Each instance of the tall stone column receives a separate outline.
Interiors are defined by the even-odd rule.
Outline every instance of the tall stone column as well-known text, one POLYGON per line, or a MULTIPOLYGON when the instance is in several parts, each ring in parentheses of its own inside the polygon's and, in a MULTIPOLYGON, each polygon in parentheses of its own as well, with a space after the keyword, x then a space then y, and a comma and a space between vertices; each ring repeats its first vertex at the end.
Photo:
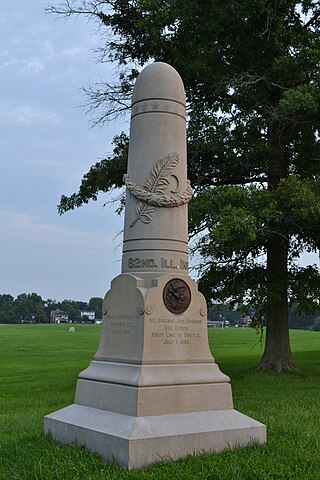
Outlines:
POLYGON ((187 205, 192 193, 190 183, 187 178, 186 143, 186 118, 185 95, 182 80, 173 68, 163 63, 155 63, 143 71, 138 78, 134 90, 132 101, 128 169, 126 180, 127 190, 125 216, 122 273, 142 274, 145 279, 147 272, 153 277, 161 273, 188 274, 188 234, 187 205))
POLYGON ((110 290, 105 297, 103 307, 103 323, 99 347, 89 367, 79 374, 74 404, 45 417, 45 431, 59 441, 67 443, 76 442, 127 468, 138 468, 165 459, 176 459, 198 452, 218 451, 245 445, 252 441, 265 442, 266 432, 265 426, 234 410, 229 378, 221 372, 210 352, 207 334, 206 301, 188 274, 187 225, 187 205, 192 193, 187 177, 186 151, 185 95, 181 78, 171 66, 159 62, 146 67, 138 77, 133 93, 128 170, 125 180, 127 188, 122 264, 122 273, 112 281, 110 290))

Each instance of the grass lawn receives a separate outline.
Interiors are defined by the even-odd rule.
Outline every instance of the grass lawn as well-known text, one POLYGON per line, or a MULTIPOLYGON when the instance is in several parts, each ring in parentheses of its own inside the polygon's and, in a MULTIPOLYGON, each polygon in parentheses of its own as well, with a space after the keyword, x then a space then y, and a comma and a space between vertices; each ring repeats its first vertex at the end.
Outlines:
POLYGON ((45 437, 43 433, 43 416, 73 402, 77 376, 79 372, 88 366, 97 347, 101 328, 94 325, 76 325, 76 333, 69 333, 69 325, 0 325, 0 480, 111 480, 115 479, 230 480, 280 479, 293 480, 320 480, 320 332, 291 331, 291 343, 295 359, 301 368, 301 372, 282 375, 256 372, 254 368, 262 354, 260 344, 253 347, 257 342, 257 337, 251 329, 209 329, 209 338, 211 349, 222 371, 231 377, 235 408, 267 425, 268 443, 264 446, 253 446, 245 449, 218 454, 203 455, 169 463, 164 462, 140 471, 127 471, 104 462, 96 455, 74 446, 63 446, 45 437))

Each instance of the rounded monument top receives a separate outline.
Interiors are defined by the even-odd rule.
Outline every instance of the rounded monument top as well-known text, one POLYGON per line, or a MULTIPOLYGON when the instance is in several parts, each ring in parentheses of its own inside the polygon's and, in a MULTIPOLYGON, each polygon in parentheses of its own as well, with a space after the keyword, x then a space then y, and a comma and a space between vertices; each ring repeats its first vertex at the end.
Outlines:
POLYGON ((173 67, 166 63, 162 62, 154 62, 143 69, 136 80, 132 98, 132 104, 147 99, 160 99, 173 100, 185 104, 185 95, 184 86, 181 78, 177 71, 173 67))

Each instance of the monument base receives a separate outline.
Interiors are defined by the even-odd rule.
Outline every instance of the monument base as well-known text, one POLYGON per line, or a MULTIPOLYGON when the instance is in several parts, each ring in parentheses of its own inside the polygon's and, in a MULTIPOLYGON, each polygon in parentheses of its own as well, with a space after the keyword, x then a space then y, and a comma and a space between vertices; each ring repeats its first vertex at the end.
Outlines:
POLYGON ((72 444, 83 445, 88 449, 97 453, 103 458, 129 469, 145 467, 163 460, 174 460, 188 456, 204 453, 215 452, 242 447, 254 442, 262 444, 266 442, 266 426, 233 409, 172 414, 168 415, 135 417, 107 411, 95 408, 74 404, 44 417, 45 433, 51 435, 53 439, 66 444, 72 444))

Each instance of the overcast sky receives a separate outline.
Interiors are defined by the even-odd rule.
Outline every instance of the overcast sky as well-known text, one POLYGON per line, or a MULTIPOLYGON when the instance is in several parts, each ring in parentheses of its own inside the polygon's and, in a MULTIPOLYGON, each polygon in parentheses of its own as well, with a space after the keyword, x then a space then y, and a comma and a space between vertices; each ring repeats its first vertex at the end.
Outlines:
POLYGON ((115 134, 128 129, 128 123, 124 120, 101 130, 89 128, 89 119, 79 107, 86 100, 80 88, 97 79, 99 74, 109 79, 112 73, 110 65, 97 65, 93 49, 100 43, 94 22, 88 23, 83 19, 58 20, 54 15, 43 13, 48 0, 33 0, 13 2, 9 0, 0 0, 0 154, 1 164, 0 187, 0 293, 9 293, 16 297, 21 292, 37 292, 42 298, 83 300, 87 301, 93 296, 103 296, 109 288, 110 280, 120 272, 121 247, 114 251, 122 237, 114 238, 122 227, 123 219, 115 215, 113 207, 103 207, 106 197, 60 217, 56 211, 61 194, 70 194, 77 190, 83 174, 97 161, 112 151, 111 141, 115 134))
MULTIPOLYGON (((99 75, 110 79, 116 66, 97 64, 93 50, 98 46, 101 39, 96 31, 97 25, 80 18, 72 18, 67 21, 57 19, 55 15, 43 13, 50 0, 0 0, 0 157, 1 161, 0 194, 0 293, 9 293, 16 297, 20 293, 37 292, 44 299, 68 299, 88 301, 92 296, 103 296, 109 288, 111 279, 120 273, 121 236, 115 237, 122 228, 123 219, 116 215, 112 206, 102 207, 107 199, 104 195, 97 201, 60 217, 56 211, 61 194, 69 195, 77 190, 83 174, 97 161, 112 151, 111 142, 115 134, 128 130, 128 119, 101 129, 89 129, 90 120, 78 106, 86 101, 80 88, 99 79, 99 75)), ((305 256, 303 264, 310 260, 319 264, 319 257, 313 253, 308 260, 305 256)))

